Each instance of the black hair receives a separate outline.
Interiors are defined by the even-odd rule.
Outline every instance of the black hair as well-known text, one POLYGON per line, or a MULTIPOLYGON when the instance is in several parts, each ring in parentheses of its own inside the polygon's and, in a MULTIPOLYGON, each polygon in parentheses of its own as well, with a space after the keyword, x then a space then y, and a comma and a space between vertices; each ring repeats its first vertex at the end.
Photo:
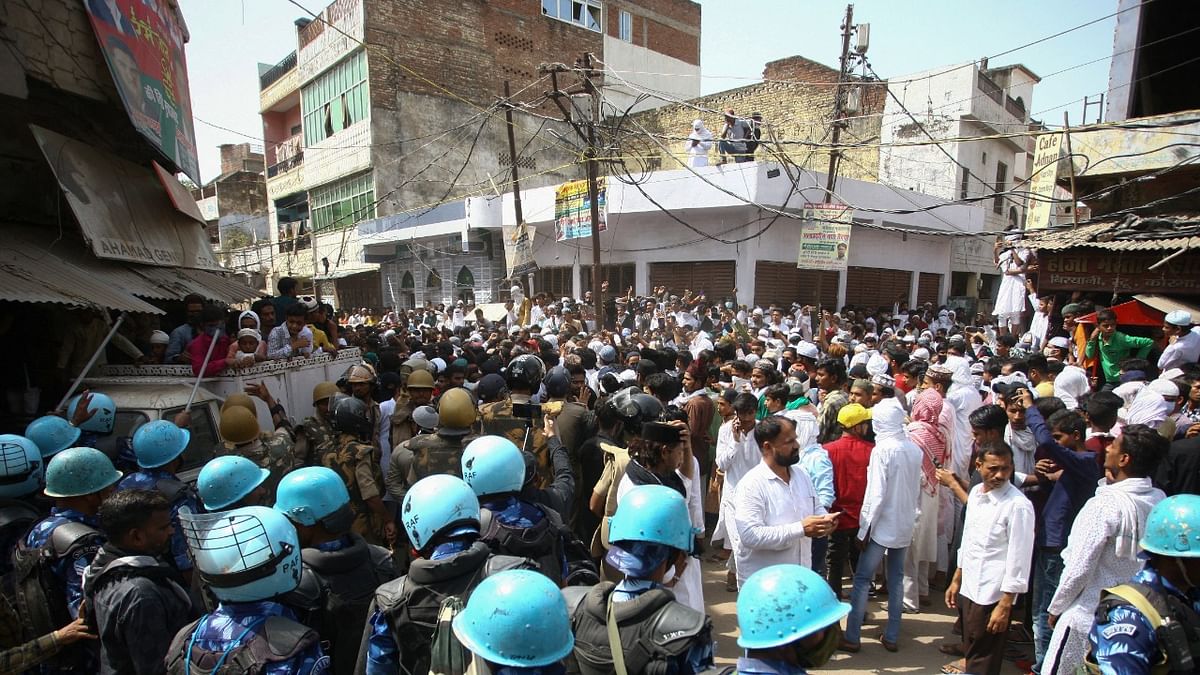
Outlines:
POLYGON ((1006 443, 1002 441, 991 441, 983 444, 979 447, 976 457, 978 461, 982 462, 984 457, 989 455, 998 458, 1006 458, 1011 461, 1013 458, 1013 453, 1011 447, 1006 443))
POLYGON ((1010 366, 1010 372, 1020 372, 1028 376, 1028 374, 1030 367, 1028 360, 1021 358, 1010 358, 1005 363, 1010 366))
POLYGON ((817 362, 816 366, 816 370, 824 370, 826 374, 834 377, 836 383, 840 385, 845 383, 847 375, 844 361, 837 358, 826 358, 817 362))
POLYGON ((261 317, 261 311, 264 307, 269 306, 273 306, 271 300, 266 298, 262 298, 254 302, 251 306, 251 310, 253 311, 261 317))
POLYGON ((764 395, 767 398, 780 401, 787 403, 790 395, 790 387, 784 384, 773 384, 766 388, 764 395))
POLYGON ((1071 410, 1062 410, 1055 413, 1047 419, 1047 423, 1052 430, 1058 431, 1069 434, 1079 434, 1081 439, 1085 437, 1087 428, 1086 422, 1083 417, 1079 412, 1071 410))
POLYGON ((654 373, 646 377, 645 381, 645 385, 653 396, 661 401, 667 402, 678 396, 681 390, 681 385, 679 380, 665 373, 654 373))
POLYGON ((1124 427, 1121 432, 1121 452, 1130 457, 1129 472, 1133 477, 1146 477, 1152 475, 1168 452, 1170 444, 1168 440, 1151 427, 1141 424, 1132 424, 1124 427))
POLYGON ((1044 420, 1048 420, 1056 413, 1060 411, 1066 410, 1066 405, 1060 398, 1051 396, 1037 398, 1034 402, 1034 406, 1041 414, 1044 420))
POLYGON ((1118 395, 1108 392, 1102 391, 1091 394, 1088 398, 1084 410, 1093 425, 1107 430, 1116 424, 1119 410, 1124 404, 1123 399, 1118 395))
POLYGON ((893 363, 894 368, 901 368, 909 362, 910 358, 910 354, 902 348, 898 347, 888 348, 886 353, 893 363))
POLYGON ((919 380, 923 378, 928 366, 925 362, 919 359, 912 359, 905 363, 900 368, 900 372, 917 380, 919 380))
POLYGON ((1048 373, 1057 376, 1063 372, 1066 364, 1059 360, 1047 360, 1046 371, 1048 373))
POLYGON ((758 411, 758 400, 751 394, 744 392, 737 395, 731 404, 735 412, 741 413, 758 411))
POLYGON ((288 276, 281 277, 277 283, 277 288, 280 295, 285 296, 291 295, 297 286, 298 282, 295 278, 288 276))
POLYGON ((1104 309, 1098 311, 1096 314, 1096 319, 1097 323, 1109 321, 1116 322, 1117 318, 1115 312, 1111 309, 1104 309))
POLYGON ((1005 346, 1011 348, 1016 346, 1017 342, 1016 337, 1010 334, 1005 334, 997 337, 996 341, 998 346, 1005 346))
POLYGON ((1026 357, 1028 371, 1029 370, 1037 370, 1044 373, 1048 371, 1048 360, 1043 354, 1031 354, 1026 357))
POLYGON ((590 348, 583 347, 581 348, 577 348, 574 353, 579 356, 585 370, 592 370, 596 369, 597 362, 598 358, 596 352, 590 348))
POLYGON ((1149 377, 1152 367, 1149 361, 1145 359, 1133 357, 1122 360, 1119 364, 1119 370, 1126 372, 1136 370, 1144 371, 1149 377))
POLYGON ((183 301, 185 306, 189 304, 205 304, 205 298, 199 294, 193 293, 188 293, 185 297, 183 301))
POLYGON ((659 372, 658 366, 652 361, 645 358, 642 358, 638 363, 636 367, 636 371, 638 375, 644 378, 647 378, 659 372))
POLYGON ((295 302, 287 306, 285 310, 285 317, 293 317, 293 316, 305 318, 307 317, 307 310, 304 304, 299 302, 295 302))
POLYGON ((209 322, 222 320, 225 316, 225 312, 220 307, 210 304, 204 306, 201 313, 201 321, 206 323, 209 322))
POLYGON ((154 513, 170 510, 171 504, 159 490, 128 489, 116 492, 107 497, 101 505, 98 512, 101 527, 110 540, 121 542, 131 530, 143 527, 154 513))
POLYGON ((781 415, 771 415, 759 421, 756 425, 754 431, 754 438, 761 450, 764 442, 775 441, 783 431, 785 424, 794 428, 795 424, 793 421, 781 415))
POLYGON ((998 360, 994 360, 988 364, 985 372, 989 374, 993 378, 1000 377, 1002 373, 1002 365, 998 360))
POLYGON ((969 415, 969 423, 972 429, 995 431, 1001 431, 1008 425, 1008 418, 1004 408, 998 405, 993 404, 979 407, 969 415))

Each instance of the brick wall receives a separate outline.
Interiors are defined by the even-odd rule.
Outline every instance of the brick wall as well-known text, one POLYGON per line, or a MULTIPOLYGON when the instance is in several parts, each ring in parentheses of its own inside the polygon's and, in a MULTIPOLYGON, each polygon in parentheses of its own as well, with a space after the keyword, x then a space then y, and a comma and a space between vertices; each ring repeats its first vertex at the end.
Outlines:
MULTIPOLYGON (((691 132, 691 122, 699 117, 716 137, 724 124, 718 112, 733 107, 735 114, 748 116, 754 112, 762 113, 764 122, 772 127, 776 138, 785 141, 828 142, 827 133, 832 115, 837 70, 798 56, 768 63, 764 69, 764 82, 693 99, 689 105, 671 105, 633 115, 636 122, 651 132, 677 137, 681 140, 663 140, 673 154, 681 159, 685 157, 682 138, 691 132), (715 112, 699 112, 696 107, 715 112)), ((859 112, 851 118, 841 138, 847 142, 875 142, 879 135, 887 83, 850 84, 860 88, 862 102, 859 112)), ((878 147, 846 150, 838 175, 870 181, 877 181, 878 147)), ((822 172, 828 170, 829 152, 801 144, 784 142, 781 148, 793 161, 809 169, 822 172)), ((658 159, 663 169, 680 168, 678 162, 665 156, 660 147, 651 141, 636 141, 640 151, 658 159)), ((709 160, 716 162, 715 145, 709 160)), ((768 156, 760 149, 759 158, 768 156)))
POLYGON ((73 0, 10 0, 0 3, 0 38, 21 55, 19 61, 29 77, 37 79, 70 93, 94 99, 120 103, 106 64, 101 54, 83 3, 73 0))
POLYGON ((223 144, 219 146, 221 165, 221 175, 245 170, 253 170, 257 167, 261 171, 263 160, 262 154, 252 151, 249 143, 242 143, 238 144, 223 144))
POLYGON ((659 52, 693 65, 699 65, 701 13, 700 5, 689 0, 612 0, 604 5, 607 11, 606 24, 606 33, 613 38, 619 38, 619 16, 621 10, 630 12, 632 20, 632 43, 659 52))

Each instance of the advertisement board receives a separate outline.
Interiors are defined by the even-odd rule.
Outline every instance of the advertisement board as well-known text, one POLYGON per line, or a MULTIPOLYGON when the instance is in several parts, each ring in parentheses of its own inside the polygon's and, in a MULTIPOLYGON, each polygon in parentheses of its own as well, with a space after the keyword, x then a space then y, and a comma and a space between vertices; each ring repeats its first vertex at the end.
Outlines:
MULTIPOLYGON (((584 180, 566 182, 557 188, 555 202, 555 237, 558 241, 591 236, 591 205, 588 194, 588 182, 584 180)), ((599 232, 606 230, 606 187, 605 178, 598 178, 599 232)))
POLYGON ((796 268, 833 271, 846 269, 849 256, 853 209, 845 205, 806 203, 802 212, 800 241, 796 268))

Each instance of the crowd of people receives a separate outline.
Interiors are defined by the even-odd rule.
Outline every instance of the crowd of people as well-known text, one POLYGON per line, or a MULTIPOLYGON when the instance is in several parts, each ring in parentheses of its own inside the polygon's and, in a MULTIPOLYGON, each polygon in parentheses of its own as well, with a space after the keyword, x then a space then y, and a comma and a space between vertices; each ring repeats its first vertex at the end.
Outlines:
POLYGON ((115 458, 94 448, 113 431, 116 404, 101 390, 83 392, 63 412, 38 418, 21 434, 0 436, 3 652, 0 671, 169 672, 376 673, 475 672, 698 673, 713 667, 714 646, 701 562, 726 566, 726 593, 736 594, 741 673, 802 673, 841 652, 861 652, 871 599, 887 597, 878 646, 893 652, 906 649, 904 618, 941 602, 959 614, 942 672, 999 673, 1012 641, 1033 643, 1033 673, 1072 673, 1085 665, 1103 673, 1192 672, 1200 593, 1200 341, 1188 312, 1175 311, 1147 338, 1125 334, 1111 310, 1024 293, 1030 304, 963 321, 947 307, 748 307, 660 287, 647 296, 608 296, 600 322, 583 299, 528 297, 515 285, 499 320, 465 303, 400 311, 334 313, 284 279, 279 296, 235 313, 188 298, 186 323, 151 340, 160 363, 190 363, 197 375, 358 346, 363 361, 312 390, 313 416, 296 420, 261 383, 223 401, 219 424, 223 444, 192 485, 179 477, 189 442, 189 414, 145 423, 115 458))

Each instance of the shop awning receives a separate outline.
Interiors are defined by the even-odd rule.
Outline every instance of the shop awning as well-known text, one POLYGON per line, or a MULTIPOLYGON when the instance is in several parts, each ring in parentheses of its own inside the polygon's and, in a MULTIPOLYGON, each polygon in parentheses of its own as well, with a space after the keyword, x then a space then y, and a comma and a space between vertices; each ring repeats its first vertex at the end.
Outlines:
POLYGON ((56 231, 0 223, 4 230, 5 242, 0 248, 0 299, 24 302, 46 302, 160 314, 165 313, 144 300, 181 300, 191 292, 210 300, 230 304, 261 296, 260 292, 237 280, 202 270, 172 269, 107 261, 92 257, 85 243, 76 236, 59 236, 56 231))
MULTIPOLYGON (((1110 307, 1117 316, 1117 325, 1132 326, 1161 326, 1167 313, 1177 310, 1182 310, 1190 312, 1194 319, 1200 318, 1200 307, 1165 296, 1154 294, 1135 295, 1133 300, 1110 307)), ((1077 318, 1078 323, 1092 324, 1096 323, 1096 312, 1077 318)))
MULTIPOLYGON (((183 212, 192 210, 183 206, 177 207, 155 171, 74 139, 34 125, 29 125, 59 183, 88 243, 96 257, 127 262, 172 268, 223 270, 214 256, 203 225, 183 212)), ((191 199, 190 195, 176 194, 174 200, 191 199)))

